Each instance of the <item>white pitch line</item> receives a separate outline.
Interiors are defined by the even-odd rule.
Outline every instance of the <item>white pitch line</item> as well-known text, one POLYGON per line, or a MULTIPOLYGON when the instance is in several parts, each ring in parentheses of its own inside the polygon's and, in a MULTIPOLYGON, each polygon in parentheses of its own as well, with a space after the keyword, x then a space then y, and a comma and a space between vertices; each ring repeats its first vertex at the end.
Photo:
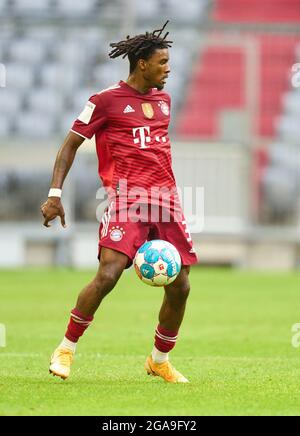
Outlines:
MULTIPOLYGON (((117 358, 138 359, 142 358, 146 358, 146 355, 122 355, 110 354, 92 353, 88 353, 84 354, 82 353, 79 353, 75 354, 76 359, 77 358, 97 358, 99 359, 116 357, 117 358)), ((47 355, 44 353, 26 353, 6 352, 0 352, 0 358, 3 357, 14 357, 29 358, 40 357, 44 357, 47 355)), ((50 356, 51 352, 50 350, 49 354, 50 356)))
POLYGON ((40 353, 22 353, 4 352, 0 352, 0 358, 3 357, 16 357, 29 358, 36 357, 40 357, 43 355, 40 353))
MULTIPOLYGON (((200 357, 194 356, 186 356, 182 357, 176 356, 176 360, 180 360, 185 361, 191 359, 199 361, 207 362, 220 360, 223 361, 237 361, 241 362, 262 361, 290 361, 298 359, 297 355, 294 357, 292 356, 288 357, 284 356, 280 357, 276 356, 273 357, 269 356, 264 357, 260 356, 252 356, 254 357, 246 356, 204 356, 200 357)), ((75 353, 75 359, 92 359, 103 359, 114 358, 121 359, 119 358, 128 359, 144 359, 148 356, 146 354, 142 355, 122 354, 123 355, 113 354, 89 353, 75 353)), ((51 355, 51 349, 48 354, 44 353, 27 353, 5 352, 0 352, 0 357, 17 358, 43 358, 47 357, 51 355)))

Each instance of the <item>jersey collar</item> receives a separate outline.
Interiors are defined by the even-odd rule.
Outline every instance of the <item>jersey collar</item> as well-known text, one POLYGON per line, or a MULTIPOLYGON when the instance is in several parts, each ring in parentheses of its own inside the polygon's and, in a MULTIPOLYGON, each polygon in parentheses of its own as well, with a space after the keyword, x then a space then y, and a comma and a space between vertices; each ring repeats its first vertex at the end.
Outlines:
POLYGON ((146 93, 142 93, 138 91, 126 83, 125 81, 121 80, 120 79, 119 84, 123 89, 126 89, 136 95, 141 96, 148 96, 153 94, 153 88, 150 88, 148 92, 146 93))

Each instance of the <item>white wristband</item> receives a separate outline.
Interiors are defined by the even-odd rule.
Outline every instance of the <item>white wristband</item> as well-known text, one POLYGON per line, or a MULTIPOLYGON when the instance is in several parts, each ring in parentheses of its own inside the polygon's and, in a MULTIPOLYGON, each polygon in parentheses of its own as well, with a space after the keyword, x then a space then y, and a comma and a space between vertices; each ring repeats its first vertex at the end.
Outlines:
POLYGON ((61 198, 62 192, 62 190, 57 188, 50 188, 48 195, 48 197, 57 197, 61 198))

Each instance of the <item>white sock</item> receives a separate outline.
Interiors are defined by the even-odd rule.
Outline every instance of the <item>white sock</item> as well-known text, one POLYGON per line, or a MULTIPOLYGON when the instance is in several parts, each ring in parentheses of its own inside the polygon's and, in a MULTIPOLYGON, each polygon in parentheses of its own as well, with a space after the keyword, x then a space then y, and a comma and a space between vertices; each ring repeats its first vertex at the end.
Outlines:
POLYGON ((151 354, 152 356, 153 361, 156 363, 163 363, 167 361, 168 361, 168 353, 165 353, 160 351, 154 346, 151 354))
POLYGON ((65 348, 72 351, 74 354, 75 352, 77 343, 75 343, 71 341, 65 337, 64 338, 59 346, 59 347, 64 348, 65 348))

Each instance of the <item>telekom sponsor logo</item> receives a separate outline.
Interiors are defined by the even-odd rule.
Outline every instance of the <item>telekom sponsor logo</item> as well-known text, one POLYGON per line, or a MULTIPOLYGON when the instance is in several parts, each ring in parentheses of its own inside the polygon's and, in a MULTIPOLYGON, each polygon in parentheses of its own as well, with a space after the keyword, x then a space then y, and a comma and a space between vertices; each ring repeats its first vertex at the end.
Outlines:
MULTIPOLYGON (((143 127, 134 128, 132 129, 134 141, 134 144, 140 144, 140 148, 143 149, 151 147, 148 145, 151 141, 150 130, 150 126, 141 126, 143 127)), ((166 143, 167 141, 166 135, 161 137, 156 135, 154 139, 155 139, 156 142, 161 143, 166 143)))
POLYGON ((150 143, 151 139, 149 135, 150 135, 150 127, 148 126, 144 126, 142 127, 134 128, 133 130, 134 144, 140 144, 140 148, 147 148, 150 147, 146 145, 146 143, 150 143))

